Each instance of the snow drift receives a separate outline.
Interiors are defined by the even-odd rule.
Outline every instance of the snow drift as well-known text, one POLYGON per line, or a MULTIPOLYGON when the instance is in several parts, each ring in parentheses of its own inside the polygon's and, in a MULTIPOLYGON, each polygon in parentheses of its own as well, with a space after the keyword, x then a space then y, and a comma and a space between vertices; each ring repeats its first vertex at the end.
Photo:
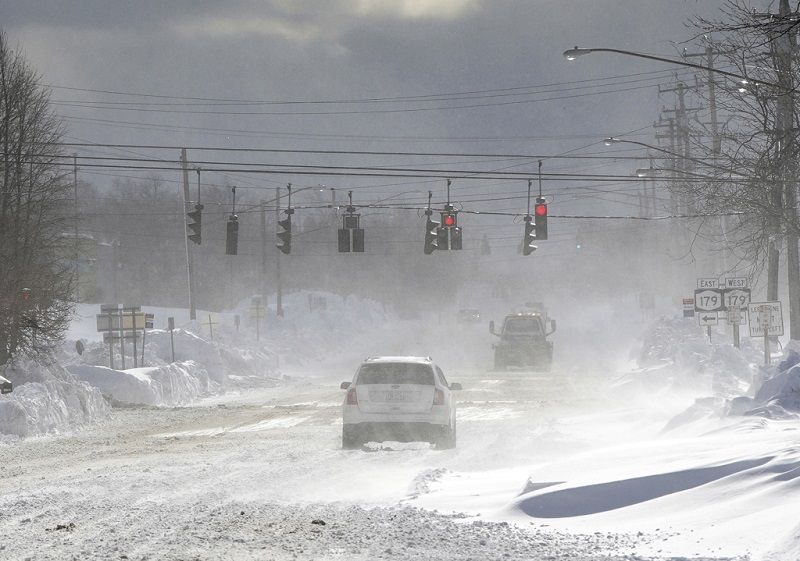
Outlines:
POLYGON ((119 403, 160 406, 177 406, 187 404, 198 398, 214 392, 218 389, 218 385, 210 379, 207 372, 195 362, 187 361, 155 367, 136 368, 123 371, 98 366, 80 365, 67 366, 67 370, 81 380, 95 387, 105 396, 119 403))
POLYGON ((6 369, 4 374, 15 384, 13 393, 0 396, 0 433, 14 435, 22 437, 59 431, 101 420, 108 414, 109 408, 99 391, 78 379, 58 364, 54 362, 45 364, 25 359, 21 359, 6 369))

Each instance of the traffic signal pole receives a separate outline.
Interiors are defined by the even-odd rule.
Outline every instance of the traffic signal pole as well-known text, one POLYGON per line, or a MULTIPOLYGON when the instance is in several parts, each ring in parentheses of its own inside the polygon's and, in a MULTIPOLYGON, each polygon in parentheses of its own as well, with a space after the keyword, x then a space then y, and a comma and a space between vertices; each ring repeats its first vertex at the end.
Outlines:
MULTIPOLYGON (((276 252, 275 274, 276 290, 276 315, 282 318, 284 314, 282 306, 282 290, 281 267, 281 251, 277 250, 276 252)), ((280 219, 280 187, 275 187, 275 199, 276 203, 275 207, 276 227, 280 219)))
POLYGON ((192 211, 189 190, 189 178, 186 148, 181 148, 181 159, 183 178, 184 216, 184 239, 186 246, 187 267, 189 302, 189 314, 190 320, 196 320, 195 284, 194 279, 194 253, 192 245, 188 237, 189 233, 188 212, 192 211))

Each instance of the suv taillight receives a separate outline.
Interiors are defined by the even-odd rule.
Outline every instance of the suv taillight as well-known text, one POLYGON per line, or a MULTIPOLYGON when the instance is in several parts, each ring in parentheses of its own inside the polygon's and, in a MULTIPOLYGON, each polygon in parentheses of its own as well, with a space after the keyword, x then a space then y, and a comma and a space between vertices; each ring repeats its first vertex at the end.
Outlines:
POLYGON ((444 393, 442 389, 436 388, 435 391, 433 401, 433 405, 444 405, 444 393))
POLYGON ((346 400, 346 404, 349 405, 357 405, 358 403, 357 397, 356 388, 353 387, 348 390, 346 400))

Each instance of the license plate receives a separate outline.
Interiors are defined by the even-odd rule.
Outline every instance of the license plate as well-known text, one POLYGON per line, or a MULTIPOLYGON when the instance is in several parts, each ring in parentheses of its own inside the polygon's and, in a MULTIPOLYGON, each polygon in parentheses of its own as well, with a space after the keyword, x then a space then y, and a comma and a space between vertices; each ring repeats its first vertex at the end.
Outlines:
POLYGON ((399 402, 406 401, 406 392, 398 391, 390 391, 386 393, 386 401, 399 402))

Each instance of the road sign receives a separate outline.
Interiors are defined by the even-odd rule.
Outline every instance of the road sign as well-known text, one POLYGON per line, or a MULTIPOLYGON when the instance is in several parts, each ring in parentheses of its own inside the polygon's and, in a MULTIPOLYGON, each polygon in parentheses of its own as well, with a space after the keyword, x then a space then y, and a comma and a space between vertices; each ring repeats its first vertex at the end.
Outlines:
POLYGON ((726 288, 724 292, 724 304, 725 308, 735 307, 744 308, 750 303, 750 288, 726 288))
POLYGON ((734 277, 730 278, 725 278, 725 288, 748 288, 748 282, 746 277, 734 277))
POLYGON ((776 301, 768 302, 749 303, 748 308, 750 335, 751 337, 768 336, 780 336, 784 335, 782 308, 781 302, 776 301))
POLYGON ((99 314, 96 316, 97 326, 97 331, 101 332, 110 331, 119 331, 121 327, 126 330, 137 329, 148 328, 152 328, 152 317, 148 321, 146 317, 149 314, 138 313, 121 316, 115 313, 109 314, 99 314), (150 324, 146 326, 146 320, 150 324))
POLYGON ((144 314, 144 327, 147 329, 153 329, 154 327, 154 314, 152 313, 148 313, 144 314))
POLYGON ((714 288, 708 289, 696 289, 694 295, 694 307, 696 312, 715 312, 724 309, 723 290, 714 288))
POLYGON ((729 325, 743 325, 746 323, 745 318, 745 308, 736 306, 728 306, 726 319, 729 325))
POLYGON ((694 317, 695 313, 694 306, 694 299, 690 298, 682 298, 683 308, 683 317, 694 317))
POLYGON ((697 289, 714 289, 719 288, 718 279, 714 278, 697 278, 697 289))
POLYGON ((718 324, 718 319, 717 312, 702 312, 697 314, 699 326, 710 326, 718 324))

